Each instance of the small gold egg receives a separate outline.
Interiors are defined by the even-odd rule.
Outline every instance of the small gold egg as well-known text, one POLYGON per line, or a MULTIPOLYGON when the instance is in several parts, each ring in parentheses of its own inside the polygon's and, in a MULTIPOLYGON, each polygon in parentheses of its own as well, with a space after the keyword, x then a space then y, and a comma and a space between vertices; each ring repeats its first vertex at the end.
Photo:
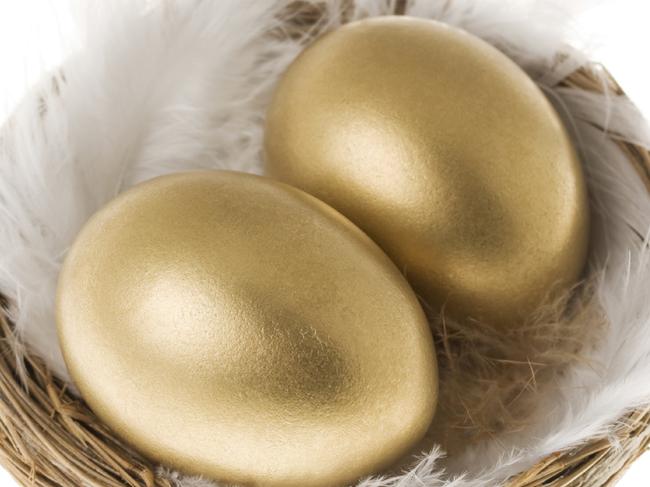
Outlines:
POLYGON ((187 472, 237 484, 300 487, 342 485, 389 466, 422 438, 433 416, 437 394, 437 371, 432 337, 418 299, 391 260, 360 230, 332 208, 300 190, 266 178, 240 173, 214 171, 178 174, 155 179, 126 192, 96 214, 83 229, 66 258, 57 292, 57 318, 60 342, 73 381, 96 414, 119 435, 151 459, 187 472))
POLYGON ((459 319, 473 318, 510 326, 526 318, 548 296, 575 283, 584 267, 588 242, 589 212, 583 170, 560 118, 537 86, 517 65, 489 44, 463 31, 432 21, 401 17, 384 17, 352 23, 319 39, 299 56, 281 80, 267 115, 265 145, 268 173, 324 200, 356 223, 389 254, 426 302, 437 310, 443 308, 459 319))

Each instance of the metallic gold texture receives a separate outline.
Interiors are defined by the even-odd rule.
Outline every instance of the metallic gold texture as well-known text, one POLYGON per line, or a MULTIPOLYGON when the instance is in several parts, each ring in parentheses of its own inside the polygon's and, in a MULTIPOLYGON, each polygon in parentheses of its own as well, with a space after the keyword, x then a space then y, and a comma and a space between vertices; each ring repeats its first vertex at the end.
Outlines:
POLYGON ((158 178, 126 192, 95 215, 85 226, 68 255, 59 282, 57 304, 59 335, 66 362, 77 386, 94 411, 125 440, 151 458, 184 471, 234 483, 270 486, 339 486, 391 465, 423 436, 433 416, 437 394, 437 371, 432 337, 418 299, 393 263, 366 235, 336 211, 303 191, 262 177, 218 171, 180 174, 158 178))
POLYGON ((546 298, 574 284, 583 270, 587 252, 589 217, 587 194, 581 166, 561 120, 538 87, 516 64, 487 43, 467 33, 433 21, 401 17, 384 17, 352 23, 318 40, 297 58, 281 81, 268 112, 265 143, 268 172, 272 176, 296 186, 332 205, 362 228, 390 255, 424 300, 436 310, 443 307, 458 319, 477 318, 497 325, 512 326, 528 317, 546 298))

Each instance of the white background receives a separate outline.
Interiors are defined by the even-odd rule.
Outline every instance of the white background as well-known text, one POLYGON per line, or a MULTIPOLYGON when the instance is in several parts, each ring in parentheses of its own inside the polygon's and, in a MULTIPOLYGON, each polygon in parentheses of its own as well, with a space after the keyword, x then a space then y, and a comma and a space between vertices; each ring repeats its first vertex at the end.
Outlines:
MULTIPOLYGON (((0 0, 0 124, 12 109, 31 83, 35 81, 43 70, 55 66, 72 43, 69 36, 74 24, 67 8, 68 0, 0 0)), ((650 117, 650 70, 648 62, 648 51, 650 47, 650 2, 646 0, 611 0, 597 3, 580 21, 580 28, 576 35, 597 33, 598 44, 592 46, 594 59, 601 60, 612 72, 637 105, 650 117)), ((618 487, 641 487, 650 485, 650 454, 646 454, 634 464, 621 481, 618 487)), ((0 468, 0 487, 10 487, 15 485, 8 474, 0 468)), ((565 0, 569 3, 577 0, 565 0)))

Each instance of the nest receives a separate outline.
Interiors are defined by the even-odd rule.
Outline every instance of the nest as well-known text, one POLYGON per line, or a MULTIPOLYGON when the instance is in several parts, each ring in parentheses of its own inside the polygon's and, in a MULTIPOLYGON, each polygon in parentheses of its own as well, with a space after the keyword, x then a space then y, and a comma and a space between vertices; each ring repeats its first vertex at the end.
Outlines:
MULTIPOLYGON (((65 380, 56 376, 36 353, 27 348, 10 318, 9 303, 3 299, 0 317, 0 419, 2 440, 0 450, 3 464, 22 484, 32 486, 68 486, 87 485, 108 486, 151 486, 174 487, 180 484, 176 475, 154 465, 119 440, 68 387, 65 380)), ((553 453, 528 470, 512 476, 506 483, 506 487, 530 487, 543 486, 560 487, 613 485, 625 468, 646 449, 650 441, 650 407, 645 407, 627 414, 614 424, 606 436, 598 436, 574 449, 553 453)), ((527 353, 514 361, 505 354, 501 357, 494 357, 498 370, 494 375, 508 380, 491 382, 490 388, 507 387, 497 393, 498 400, 488 401, 496 407, 481 418, 474 413, 450 420, 453 424, 465 426, 473 437, 489 435, 500 427, 490 420, 509 413, 508 427, 515 428, 519 421, 525 421, 525 406, 519 414, 513 406, 546 370, 527 353), (515 370, 516 380, 508 379, 509 370, 515 370), (501 399, 510 396, 511 401, 504 405, 501 399)), ((558 85, 590 93, 625 95, 610 75, 604 76, 607 82, 603 84, 603 67, 593 64, 575 70, 558 85)), ((615 142, 645 185, 650 189, 650 153, 642 146, 624 140, 616 134, 610 134, 605 127, 597 127, 615 142)), ((435 327, 442 373, 458 373, 454 368, 464 351, 455 347, 454 330, 443 319, 435 327)), ((300 38, 306 30, 318 30, 324 22, 321 11, 307 8, 297 2, 290 22, 284 24, 282 31, 273 34, 300 38)), ((555 347, 566 353, 571 353, 571 336, 555 347)), ((580 309, 586 323, 598 323, 598 316, 580 309)), ((394 13, 405 13, 406 1, 393 2, 394 13)), ((538 345, 540 350, 550 349, 543 335, 538 345)), ((344 22, 351 3, 342 2, 344 22)), ((199 479, 194 485, 184 481, 182 485, 204 486, 199 479)), ((459 398, 450 390, 451 403, 459 398)), ((588 282, 581 291, 589 293, 588 282)), ((440 408, 445 410, 444 398, 440 408)))
MULTIPOLYGON (((24 351, 24 369, 27 379, 25 383, 21 381, 14 358, 23 353, 23 346, 17 338, 7 316, 0 317, 0 387, 2 438, 0 445, 3 464, 23 485, 45 487, 82 485, 86 484, 110 487, 132 486, 137 487, 173 487, 174 481, 120 441, 98 420, 86 404, 68 391, 66 384, 53 375, 42 361, 28 351, 24 351)), ((561 487, 588 486, 593 487, 614 485, 621 474, 650 444, 650 406, 623 417, 616 429, 616 442, 611 437, 595 439, 578 449, 554 454, 509 481, 507 487, 533 487, 540 486, 561 487)), ((643 148, 630 143, 616 141, 642 176, 650 165, 650 153, 643 148)), ((568 76, 563 84, 585 90, 602 91, 603 87, 588 69, 581 69, 568 76)), ((617 93, 622 93, 612 78, 612 87, 617 93)))

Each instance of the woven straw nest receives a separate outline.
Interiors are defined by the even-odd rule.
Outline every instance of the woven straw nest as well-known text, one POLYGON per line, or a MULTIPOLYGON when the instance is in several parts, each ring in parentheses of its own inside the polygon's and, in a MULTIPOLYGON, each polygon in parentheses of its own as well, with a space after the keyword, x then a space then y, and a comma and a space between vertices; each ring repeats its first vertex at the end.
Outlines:
MULTIPOLYGON (((54 376, 39 357, 27 350, 16 334, 8 315, 8 303, 0 296, 0 414, 0 461, 21 484, 31 486, 75 486, 79 485, 116 486, 175 486, 170 477, 120 441, 102 424, 85 403, 68 390, 65 382, 54 376)), ((646 450, 650 441, 650 406, 629 413, 617 422, 614 437, 595 438, 576 449, 552 454, 530 469, 511 478, 506 485, 510 487, 530 487, 543 486, 562 487, 585 486, 595 487, 613 485, 629 465, 646 450)), ((607 84, 602 84, 604 68, 595 64, 577 70, 565 78, 559 85, 591 92, 624 95, 617 83, 609 75, 607 84)), ((641 146, 622 141, 613 134, 609 134, 646 185, 650 189, 650 153, 641 146)), ((305 15, 292 24, 299 31, 318 22, 318 16, 305 15)), ((397 2, 396 13, 403 12, 404 2, 397 2)))

